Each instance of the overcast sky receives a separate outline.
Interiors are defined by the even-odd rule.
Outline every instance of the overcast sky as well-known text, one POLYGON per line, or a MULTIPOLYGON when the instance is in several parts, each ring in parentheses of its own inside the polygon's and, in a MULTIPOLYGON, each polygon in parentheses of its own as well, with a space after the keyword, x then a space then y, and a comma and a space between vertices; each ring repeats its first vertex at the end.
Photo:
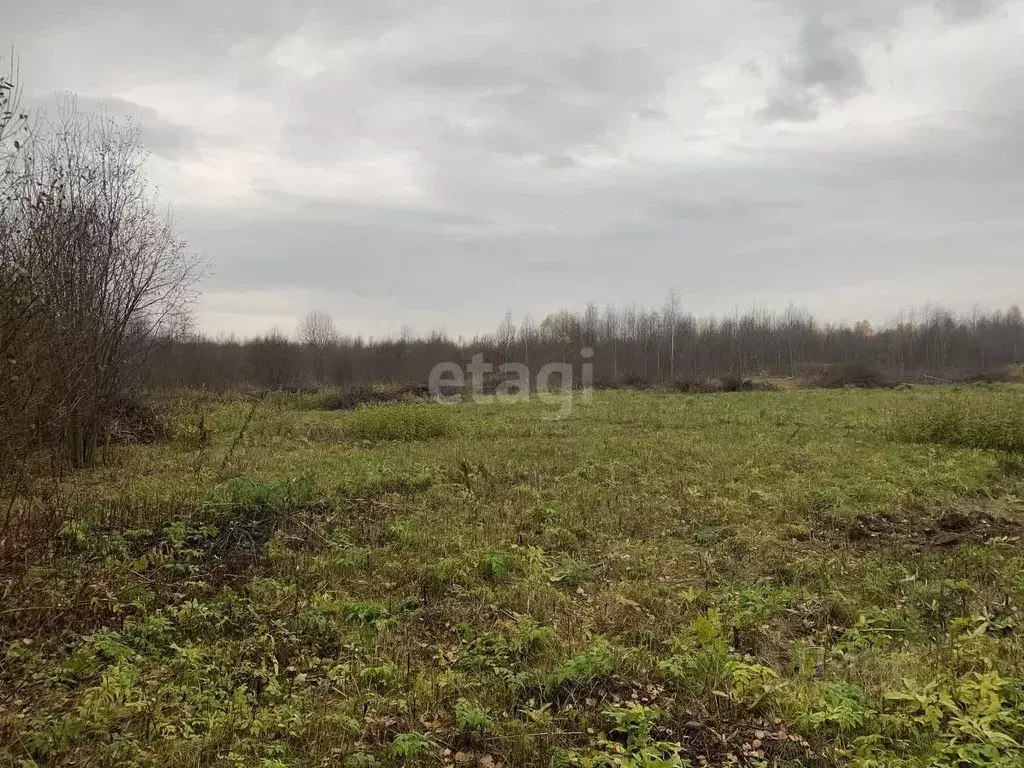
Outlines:
POLYGON ((174 210, 183 234, 213 264, 196 317, 205 332, 260 333, 275 325, 290 333, 308 308, 327 309, 346 332, 380 336, 410 327, 468 334, 494 329, 507 309, 517 318, 587 302, 660 306, 671 287, 679 289, 684 309, 702 314, 798 304, 827 319, 881 319, 929 301, 959 309, 1003 307, 1024 298, 1024 0, 452 0, 347 0, 325 3, 261 0, 35 0, 3 4, 0 45, 16 47, 29 102, 53 104, 54 92, 75 91, 84 106, 137 116, 152 155, 148 172, 174 210))

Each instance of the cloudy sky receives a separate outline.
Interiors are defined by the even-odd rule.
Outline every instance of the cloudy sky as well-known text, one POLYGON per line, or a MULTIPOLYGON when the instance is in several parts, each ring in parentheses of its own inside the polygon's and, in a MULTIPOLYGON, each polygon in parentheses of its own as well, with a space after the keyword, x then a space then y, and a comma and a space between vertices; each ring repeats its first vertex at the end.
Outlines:
POLYGON ((136 116, 152 154, 149 171, 187 238, 213 265, 197 315, 203 331, 254 334, 276 325, 289 332, 308 308, 325 308, 347 332, 382 336, 406 326, 468 334, 494 328, 508 309, 517 317, 587 302, 660 305, 673 286, 687 309, 700 314, 799 304, 826 318, 886 320, 901 309, 936 302, 960 309, 1003 306, 1024 299, 1024 0, 347 0, 329 3, 265 0, 35 0, 4 9, 0 45, 16 47, 30 104, 52 104, 56 92, 75 91, 83 105, 136 116))

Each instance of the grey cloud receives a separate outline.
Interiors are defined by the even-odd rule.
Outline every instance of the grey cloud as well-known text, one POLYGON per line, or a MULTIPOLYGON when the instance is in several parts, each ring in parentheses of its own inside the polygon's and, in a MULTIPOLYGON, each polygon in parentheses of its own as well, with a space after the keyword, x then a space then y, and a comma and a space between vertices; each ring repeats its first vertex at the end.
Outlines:
POLYGON ((647 104, 663 87, 671 69, 648 52, 638 48, 591 46, 579 51, 524 51, 509 43, 495 49, 465 58, 420 63, 410 62, 400 78, 406 85, 461 95, 464 114, 449 115, 442 129, 461 144, 508 155, 536 155, 565 156, 578 146, 599 143, 633 117, 654 118, 660 112, 647 104))
POLYGON ((404 73, 404 78, 408 83, 429 88, 470 92, 488 93, 498 89, 520 87, 524 80, 524 74, 510 66, 472 60, 453 60, 429 62, 423 65, 415 64, 410 66, 408 71, 404 73))
POLYGON ((853 2, 846 0, 770 0, 779 6, 792 12, 801 20, 816 19, 840 29, 859 34, 886 34, 900 27, 906 20, 909 12, 926 8, 936 9, 950 24, 969 23, 1006 10, 1011 0, 860 0, 853 2))
MULTIPOLYGON (((283 193, 271 187, 261 190, 262 204, 276 212, 272 218, 279 220, 290 220, 299 224, 311 222, 315 225, 327 221, 346 226, 364 226, 394 229, 397 225, 412 232, 431 232, 441 234, 461 229, 483 228, 493 223, 488 218, 448 208, 419 205, 338 203, 313 196, 283 193)), ((244 217, 252 214, 243 210, 236 215, 244 217)))
POLYGON ((1005 10, 1006 6, 1005 0, 936 0, 938 6, 943 11, 954 21, 961 22, 967 22, 979 19, 996 12, 1005 10))
MULTIPOLYGON (((888 35, 900 26, 909 10, 931 5, 936 8, 952 23, 964 23, 979 20, 1006 8, 1006 0, 869 0, 852 4, 845 0, 780 0, 781 5, 795 11, 802 27, 796 51, 779 64, 777 86, 769 93, 764 106, 756 116, 766 123, 781 121, 806 122, 816 120, 825 105, 841 103, 870 88, 859 50, 865 40, 880 35, 888 35)), ((740 69, 752 76, 761 74, 757 62, 745 62, 740 69)))
POLYGON ((577 165, 578 161, 570 155, 566 154, 557 154, 555 155, 550 155, 544 158, 544 163, 548 168, 559 169, 570 168, 577 165))
POLYGON ((867 86, 865 70, 859 55, 848 43, 844 42, 837 30, 829 27, 818 18, 806 21, 800 36, 799 49, 793 61, 784 62, 779 73, 780 83, 758 116, 768 122, 781 120, 804 121, 816 119, 822 106, 827 103, 840 103, 863 91, 867 86))
MULTIPOLYGON (((198 135, 191 129, 168 119, 156 110, 127 100, 111 96, 99 97, 72 95, 75 107, 84 113, 101 115, 120 122, 130 122, 139 128, 142 145, 152 154, 171 159, 178 159, 197 153, 204 138, 198 135)), ((36 97, 28 107, 38 114, 55 113, 61 102, 68 98, 69 94, 54 94, 47 98, 36 97)))
POLYGON ((157 104, 164 83, 273 105, 271 126, 244 125, 221 113, 215 123, 233 137, 188 131, 135 104, 115 105, 140 119, 151 149, 173 163, 196 151, 216 163, 225 140, 244 157, 248 174, 265 152, 268 167, 302 171, 284 183, 269 171, 244 195, 205 207, 175 199, 185 237, 214 261, 210 292, 330 291, 391 302, 390 307, 433 309, 468 306, 485 328, 505 312, 597 300, 660 302, 666 286, 675 284, 712 305, 768 291, 794 298, 823 286, 857 285, 883 274, 904 285, 913 303, 919 274, 972 257, 980 266, 1011 270, 1022 232, 1012 201, 1024 196, 1023 83, 1002 81, 994 93, 979 92, 993 61, 967 65, 912 126, 878 120, 873 136, 842 128, 828 135, 813 123, 827 106, 840 110, 871 88, 861 56, 876 43, 914 39, 907 10, 934 4, 948 25, 981 22, 1007 4, 980 0, 705 0, 689 3, 655 0, 641 8, 624 0, 456 0, 432 5, 415 0, 361 0, 332 4, 302 0, 98 2, 86 6, 64 0, 69 12, 58 21, 31 3, 18 4, 16 23, 33 40, 23 53, 30 85, 40 70, 43 91, 71 85, 92 93, 124 93, 145 85, 157 104), (359 159, 362 146, 382 155, 409 157, 416 190, 409 205, 331 198, 314 184, 337 164, 359 159), (309 71, 274 62, 275 46, 296 39, 315 63, 309 71), (289 195, 295 178, 314 180, 306 196, 289 195), (749 104, 764 107, 752 122, 749 104), (803 122, 777 131, 774 122, 803 122))
POLYGON ((143 144, 152 153, 171 158, 178 158, 198 152, 201 138, 190 129, 165 118, 156 110, 125 100, 108 97, 94 102, 95 106, 111 116, 122 116, 134 120, 139 127, 143 144))
POLYGON ((663 109, 647 106, 642 106, 637 108, 635 113, 638 118, 642 120, 656 120, 663 119, 668 117, 668 113, 663 109))

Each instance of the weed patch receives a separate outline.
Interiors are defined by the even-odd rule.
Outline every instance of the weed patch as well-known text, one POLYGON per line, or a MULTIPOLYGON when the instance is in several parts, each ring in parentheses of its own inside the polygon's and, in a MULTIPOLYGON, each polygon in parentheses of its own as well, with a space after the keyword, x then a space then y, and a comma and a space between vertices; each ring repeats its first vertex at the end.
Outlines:
POLYGON ((409 384, 401 386, 390 386, 366 384, 355 384, 326 394, 321 398, 320 409, 330 411, 344 411, 353 410, 362 405, 377 405, 406 402, 412 400, 430 397, 429 387, 424 384, 409 384))
POLYGON ((964 448, 1000 451, 1013 454, 1024 454, 1024 394, 1016 389, 996 390, 990 397, 974 391, 960 391, 917 401, 911 407, 903 409, 894 417, 891 427, 891 436, 904 441, 941 444, 964 448))
POLYGON ((352 439, 367 441, 415 441, 434 440, 455 434, 456 426, 455 418, 447 407, 439 405, 416 405, 408 404, 399 406, 363 406, 352 412, 342 424, 342 428, 352 439))

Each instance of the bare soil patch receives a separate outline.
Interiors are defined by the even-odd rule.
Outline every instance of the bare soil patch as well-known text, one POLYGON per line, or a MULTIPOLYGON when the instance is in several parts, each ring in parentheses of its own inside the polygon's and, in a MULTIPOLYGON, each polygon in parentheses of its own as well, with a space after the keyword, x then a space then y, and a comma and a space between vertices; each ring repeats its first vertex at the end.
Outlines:
POLYGON ((856 516, 847 529, 848 540, 861 546, 877 546, 897 544, 909 544, 922 549, 948 548, 963 545, 983 544, 995 539, 1003 539, 1019 544, 1024 536, 1024 525, 1019 522, 978 510, 951 509, 943 512, 936 517, 916 520, 905 517, 867 514, 856 516))

